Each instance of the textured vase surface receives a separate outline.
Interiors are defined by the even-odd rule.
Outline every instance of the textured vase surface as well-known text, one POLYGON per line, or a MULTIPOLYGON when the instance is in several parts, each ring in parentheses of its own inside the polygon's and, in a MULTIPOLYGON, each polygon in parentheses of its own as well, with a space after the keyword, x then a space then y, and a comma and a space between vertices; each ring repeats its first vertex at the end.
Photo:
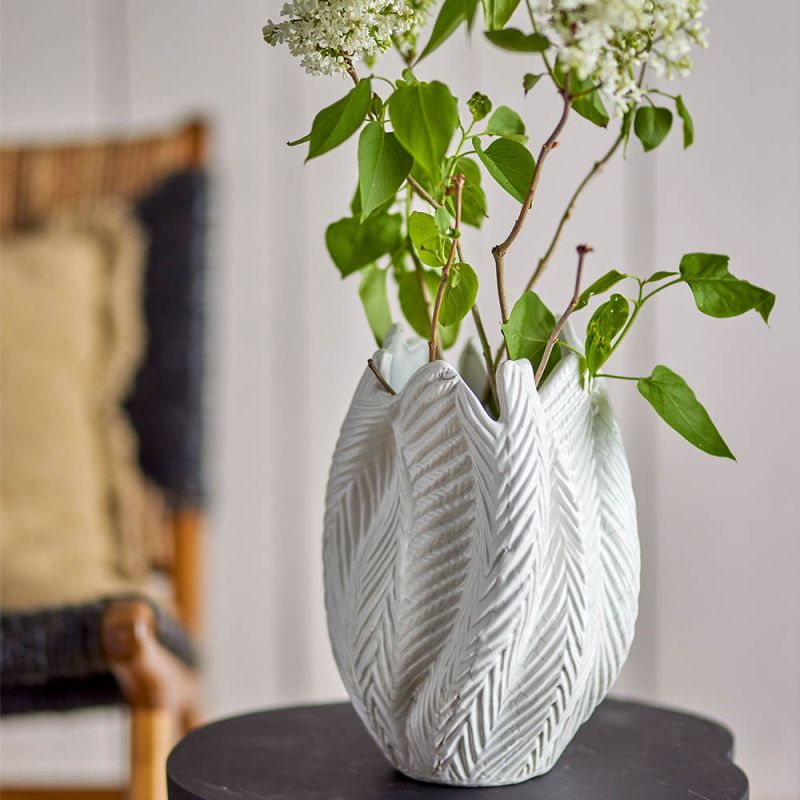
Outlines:
POLYGON ((538 393, 528 361, 507 361, 497 371, 500 419, 492 420, 456 370, 444 361, 426 363, 426 343, 393 332, 373 361, 398 393, 393 396, 366 369, 344 421, 332 463, 327 493, 324 538, 325 589, 329 631, 335 659, 354 707, 388 760, 403 773, 421 780, 463 786, 514 784, 548 771, 616 679, 631 644, 637 610, 640 558, 630 474, 620 434, 602 381, 582 389, 575 356, 564 356, 538 393))

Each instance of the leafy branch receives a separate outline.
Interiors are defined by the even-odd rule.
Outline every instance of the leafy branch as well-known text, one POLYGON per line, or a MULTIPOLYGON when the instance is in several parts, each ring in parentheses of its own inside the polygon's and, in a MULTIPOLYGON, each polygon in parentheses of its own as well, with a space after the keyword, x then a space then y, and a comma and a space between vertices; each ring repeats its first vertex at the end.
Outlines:
MULTIPOLYGON (((461 25, 472 27, 478 0, 447 0, 440 9, 428 41, 418 57, 416 34, 394 38, 407 64, 395 81, 373 73, 360 79, 350 56, 336 62, 354 83, 349 92, 316 114, 310 132, 289 145, 308 143, 307 161, 329 152, 358 132, 358 186, 350 208, 351 214, 329 225, 324 239, 341 277, 360 272, 359 294, 378 345, 393 322, 386 281, 393 274, 401 313, 418 335, 428 337, 429 361, 442 357, 456 340, 461 322, 471 312, 482 348, 488 379, 483 401, 488 411, 497 402, 496 369, 506 350, 510 359, 528 359, 533 367, 537 386, 541 386, 560 359, 574 353, 589 390, 597 377, 635 381, 640 393, 667 423, 698 447, 714 455, 733 456, 685 381, 661 364, 649 376, 631 377, 608 372, 605 367, 630 333, 645 304, 669 287, 686 284, 700 312, 712 317, 732 317, 754 309, 767 323, 775 295, 730 274, 726 255, 688 252, 675 270, 657 272, 645 279, 612 270, 581 290, 589 246, 579 245, 574 293, 558 321, 533 289, 553 258, 577 204, 589 184, 634 134, 646 153, 660 146, 669 136, 676 115, 683 124, 683 148, 694 142, 694 123, 682 97, 643 83, 649 55, 666 31, 647 28, 636 51, 624 47, 625 36, 605 42, 626 65, 616 85, 612 77, 565 68, 558 41, 539 28, 531 0, 525 0, 533 32, 507 26, 520 0, 487 0, 482 4, 487 40, 507 52, 541 57, 547 73, 523 73, 522 86, 526 95, 548 74, 564 102, 559 118, 534 159, 522 117, 504 104, 494 109, 488 96, 476 91, 466 103, 471 119, 467 125, 459 115, 459 103, 444 82, 419 80, 411 68, 444 43, 461 25), (606 152, 594 162, 574 190, 518 301, 510 309, 506 289, 505 259, 526 224, 537 195, 545 163, 573 112, 604 129, 612 119, 603 100, 612 99, 618 112, 625 111, 619 132, 606 152), (507 236, 492 248, 503 343, 494 355, 477 302, 478 277, 462 254, 462 226, 480 227, 489 213, 481 177, 485 174, 521 204, 507 236), (568 319, 596 298, 601 301, 587 321, 584 348, 560 338, 568 319), (628 297, 613 288, 626 279, 637 282, 636 296, 628 297), (414 195, 422 200, 432 213, 413 210, 414 195), (630 78, 638 63, 637 91, 632 91, 630 78), (662 98, 674 105, 674 111, 656 104, 662 98), (377 84, 388 95, 384 100, 372 86, 377 84)), ((291 29, 269 23, 263 33, 272 44, 291 29)), ((307 51, 307 58, 324 65, 330 54, 307 51)), ((395 393, 371 361, 368 365, 388 392, 395 393)), ((565 24, 572 12, 566 10, 560 24, 565 24)))
POLYGON ((456 253, 461 224, 462 198, 464 179, 464 175, 457 175, 452 178, 451 191, 455 196, 455 206, 456 210, 454 234, 447 261, 442 270, 442 275, 433 309, 431 325, 431 334, 429 342, 429 362, 435 361, 437 357, 438 330, 442 304, 456 253))

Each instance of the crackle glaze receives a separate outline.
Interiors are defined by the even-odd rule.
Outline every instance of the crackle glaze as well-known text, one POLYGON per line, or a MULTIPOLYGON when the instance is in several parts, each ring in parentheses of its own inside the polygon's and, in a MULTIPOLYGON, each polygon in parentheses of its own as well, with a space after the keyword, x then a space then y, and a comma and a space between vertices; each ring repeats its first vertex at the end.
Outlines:
POLYGON ((637 608, 640 558, 630 474, 620 434, 602 381, 581 389, 576 357, 566 354, 538 393, 528 361, 506 361, 496 374, 501 417, 494 422, 456 370, 444 361, 426 363, 426 343, 395 329, 373 361, 398 393, 392 397, 366 369, 342 426, 329 476, 324 529, 325 586, 329 631, 336 662, 355 709, 389 761, 403 773, 422 780, 461 786, 492 786, 519 782, 548 771, 616 679, 632 641, 637 608))

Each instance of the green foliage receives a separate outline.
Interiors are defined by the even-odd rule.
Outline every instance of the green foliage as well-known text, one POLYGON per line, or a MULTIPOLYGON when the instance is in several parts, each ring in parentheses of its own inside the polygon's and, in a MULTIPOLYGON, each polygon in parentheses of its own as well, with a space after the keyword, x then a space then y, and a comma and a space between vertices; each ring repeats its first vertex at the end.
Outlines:
POLYGON ((471 310, 476 300, 478 289, 478 278, 472 267, 465 263, 454 263, 450 270, 440 313, 440 320, 443 325, 450 326, 460 322, 471 310))
MULTIPOLYGON (((465 224, 480 228, 487 215, 487 206, 485 194, 481 186, 481 173, 478 164, 473 160, 467 157, 460 157, 454 167, 454 174, 461 174, 465 176, 465 181, 462 192, 462 220, 465 224)), ((448 197, 448 203, 452 203, 452 199, 448 197)))
POLYGON ((522 143, 528 141, 525 135, 525 124, 519 115, 508 106, 502 105, 497 108, 488 121, 485 133, 494 136, 504 137, 522 143))
POLYGON ((474 120, 479 121, 485 118, 491 112, 492 106, 491 100, 485 95, 479 92, 475 92, 466 103, 474 120))
POLYGON ((402 217, 398 214, 374 214, 362 223, 357 218, 347 217, 333 223, 327 228, 325 238, 327 249, 343 278, 394 250, 402 244, 402 217))
POLYGON ((408 175, 413 164, 413 158, 398 141, 394 133, 387 133, 379 122, 370 122, 364 128, 359 138, 358 153, 360 199, 362 221, 389 199, 393 198, 408 175))
MULTIPOLYGON (((504 104, 494 109, 490 97, 475 91, 467 102, 466 122, 460 122, 457 101, 445 83, 420 81, 408 65, 384 102, 371 88, 370 78, 362 79, 345 96, 317 113, 309 134, 288 144, 309 143, 307 160, 330 151, 358 132, 359 183, 351 204, 352 215, 332 223, 326 230, 326 246, 342 277, 360 271, 359 295, 371 329, 379 346, 393 321, 387 284, 389 272, 394 273, 401 312, 417 335, 430 339, 431 318, 444 271, 464 224, 480 227, 488 214, 479 161, 497 184, 520 203, 525 203, 537 165, 527 146, 526 125, 519 114, 504 104), (398 196, 410 175, 430 198, 430 213, 415 210, 414 185, 398 196), (462 174, 460 225, 456 225, 456 210, 451 178, 462 174), (404 199, 405 215, 391 212, 404 199), (470 141, 476 158, 463 155, 470 141), (476 124, 485 121, 485 129, 476 132, 476 124)), ((590 386, 630 331, 643 306, 666 287, 687 283, 699 311, 713 317, 733 317, 754 309, 768 323, 776 296, 729 273, 727 256, 703 253, 684 254, 678 271, 660 270, 643 279, 611 269, 582 291, 574 310, 582 310, 594 297, 603 298, 587 322, 584 352, 576 351, 583 385, 590 386), (629 299, 613 288, 625 280, 635 281, 639 295, 629 299)), ((734 458, 706 412, 684 380, 664 366, 657 366, 649 377, 628 377, 663 419, 696 447, 717 456, 734 458)), ((518 300, 502 330, 510 359, 528 359, 536 372, 557 321, 536 293, 528 291, 518 300)), ((474 268, 460 260, 450 265, 439 308, 439 343, 444 350, 455 343, 462 319, 474 308, 479 286, 474 268)), ((500 49, 525 54, 545 53, 551 45, 546 36, 506 27, 521 0, 481 0, 488 41, 500 49)), ((631 104, 621 121, 623 155, 633 132, 647 152, 661 145, 672 129, 673 111, 653 105, 648 95, 646 105, 631 104)), ((551 75, 559 88, 569 87, 571 106, 577 114, 605 129, 611 120, 593 78, 580 79, 574 69, 567 78, 556 62, 551 75)), ((448 40, 462 24, 471 29, 479 0, 443 0, 420 58, 427 57, 448 40)), ((682 126, 684 149, 694 142, 694 123, 682 98, 652 88, 649 95, 671 97, 682 126)), ((578 193, 616 150, 618 140, 581 183, 568 208, 544 260, 549 259, 578 193)), ((521 82, 526 95, 550 71, 551 61, 545 57, 546 73, 525 73, 521 82)), ((569 346, 557 343, 543 372, 546 379, 569 346)), ((403 43, 407 63, 414 60, 408 42, 403 43)))
POLYGON ((698 309, 703 313, 713 317, 721 318, 737 316, 751 310, 757 311, 766 324, 775 302, 775 295, 767 290, 753 285, 746 281, 738 279, 729 272, 728 267, 729 257, 722 255, 699 253, 691 253, 683 256, 679 267, 681 276, 691 289, 698 309))
POLYGON ((299 139, 287 142, 287 146, 292 147, 308 142, 311 138, 311 134, 310 132, 299 139))
POLYGON ((480 0, 464 0, 465 14, 468 31, 471 32, 480 0))
MULTIPOLYGON (((530 361, 535 373, 543 357, 548 339, 555 326, 555 318, 536 293, 529 291, 524 293, 514 306, 507 323, 501 326, 507 346, 509 357, 514 360, 525 358, 530 361)), ((553 347, 544 375, 545 379, 561 358, 561 347, 553 347)))
POLYGON ((685 150, 692 145, 694 141, 694 126, 692 118, 680 94, 675 98, 676 110, 683 123, 683 144, 685 150))
POLYGON ((428 42, 417 60, 421 60, 432 53, 452 35, 459 25, 467 20, 468 3, 463 0, 445 0, 434 23, 430 38, 428 42))
POLYGON ((502 29, 508 21, 519 4, 521 0, 482 0, 484 19, 487 30, 492 31, 496 31, 502 29))
POLYGON ((637 388, 642 395, 651 405, 663 420, 688 441, 703 451, 715 456, 736 460, 711 420, 706 410, 683 379, 667 367, 660 365, 655 367, 650 376, 637 380, 637 388))
POLYGON ((611 354, 615 338, 622 330, 628 319, 630 311, 627 299, 619 294, 613 294, 610 299, 598 307, 590 319, 587 328, 585 347, 585 353, 586 365, 591 376, 595 375, 611 354))
POLYGON ((645 284, 662 281, 669 277, 673 277, 678 275, 678 272, 672 271, 661 270, 654 273, 642 282, 645 284))
POLYGON ((377 120, 382 122, 384 115, 384 102, 378 94, 373 92, 371 97, 369 114, 377 120))
MULTIPOLYGON (((590 77, 581 81, 574 69, 570 73, 570 95, 581 95, 572 100, 571 107, 581 116, 600 127, 607 127, 610 119, 609 115, 601 99, 598 90, 591 91, 594 84, 590 77)), ((566 83, 565 75, 557 64, 554 70, 554 76, 559 87, 563 89, 566 83)))
POLYGON ((506 28, 501 30, 490 30, 485 33, 486 38, 493 44, 503 49, 514 52, 531 53, 544 52, 551 44, 545 36, 537 33, 527 34, 515 28, 506 28))
POLYGON ((544 73, 540 74, 526 73, 523 77, 523 88, 525 96, 531 91, 544 75, 544 73))
POLYGON ((408 234, 417 250, 422 261, 429 266, 443 266, 447 259, 447 239, 441 235, 436 219, 431 214, 415 211, 410 216, 408 222, 408 234))
POLYGON ((622 118, 621 129, 621 134, 623 141, 623 157, 627 159, 627 150, 631 133, 635 111, 633 107, 629 107, 622 118))
POLYGON ((314 119, 309 137, 309 149, 306 161, 326 153, 344 142, 359 129, 369 110, 372 94, 369 80, 362 80, 340 100, 320 111, 314 119))
MULTIPOLYGON (((350 208, 352 216, 361 220, 362 214, 360 185, 357 185, 350 203, 350 208)), ((389 212, 396 201, 396 196, 391 196, 381 205, 374 210, 371 214, 384 214, 389 212)))
POLYGON ((431 83, 420 82, 398 88, 388 100, 389 115, 398 140, 428 174, 436 180, 440 173, 440 166, 459 121, 456 101, 447 86, 435 81, 431 83))
POLYGON ((363 305, 368 322, 377 342, 378 346, 382 346, 384 337, 392 323, 392 319, 387 290, 387 271, 379 268, 374 264, 370 264, 361 270, 362 277, 359 287, 359 295, 363 305))
POLYGON ((535 168, 535 161, 533 156, 525 146, 513 140, 502 138, 495 140, 483 151, 479 140, 476 136, 472 141, 477 154, 479 158, 489 173, 499 185, 520 203, 525 201, 533 176, 535 168))
MULTIPOLYGON (((414 272, 405 272, 397 277, 398 289, 398 297, 402 313, 417 335, 429 340, 431 332, 431 323, 429 309, 420 285, 420 276, 414 272)), ((456 341, 460 325, 443 326, 439 324, 439 340, 443 349, 449 349, 456 341)), ((429 297, 433 299, 438 291, 440 280, 439 271, 425 270, 423 277, 429 297)))
POLYGON ((672 125, 673 117, 671 110, 662 107, 642 106, 636 112, 634 123, 634 133, 642 144, 646 153, 659 146, 669 133, 672 125))
POLYGON ((447 208, 443 206, 437 209, 434 215, 437 227, 440 233, 444 235, 447 234, 451 226, 452 220, 451 216, 447 208))
POLYGON ((628 276, 614 269, 608 272, 599 278, 582 292, 576 305, 574 310, 579 310, 587 305, 591 297, 605 292, 624 279, 628 276))

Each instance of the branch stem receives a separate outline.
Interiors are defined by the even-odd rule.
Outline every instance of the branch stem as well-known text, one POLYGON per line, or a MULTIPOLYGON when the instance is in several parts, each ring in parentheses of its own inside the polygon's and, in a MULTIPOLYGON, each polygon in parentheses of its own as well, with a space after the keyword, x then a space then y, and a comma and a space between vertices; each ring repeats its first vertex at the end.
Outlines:
POLYGON ((384 389, 392 395, 398 394, 384 378, 371 357, 367 362, 368 366, 384 389))
POLYGON ((602 373, 598 373, 594 376, 597 378, 602 378, 623 380, 630 381, 638 381, 643 378, 631 376, 623 376, 614 374, 602 373))
POLYGON ((434 208, 438 209, 443 205, 435 200, 411 175, 408 175, 406 180, 409 186, 426 202, 434 208))
POLYGON ((548 247, 539 261, 535 270, 526 286, 525 291, 530 291, 548 264, 556 249, 567 221, 571 218, 575 205, 586 187, 591 181, 603 168, 614 155, 624 140, 624 135, 620 134, 609 149, 592 167, 582 180, 571 197, 566 208, 561 217, 548 247))
POLYGON ((544 164, 548 155, 557 145, 558 139, 567 121, 571 105, 570 84, 570 78, 567 74, 564 88, 560 91, 563 98, 563 107, 561 115, 553 131, 541 147, 529 188, 518 215, 509 233, 503 241, 492 248, 495 266, 498 296, 503 324, 508 321, 508 307, 505 288, 504 257, 520 233, 531 209, 538 186, 544 164))
POLYGON ((574 292, 570 301, 562 315, 549 335, 542 358, 538 366, 535 376, 535 383, 538 387, 541 382, 553 348, 567 320, 579 302, 582 275, 585 256, 593 250, 589 245, 579 245, 577 249, 578 259, 574 292))
POLYGON ((346 58, 344 62, 346 71, 357 87, 359 81, 359 77, 353 65, 351 60, 346 58))
POLYGON ((415 251, 410 239, 407 239, 408 251, 414 265, 415 273, 424 302, 428 320, 431 321, 431 303, 427 286, 425 281, 424 268, 415 251))
POLYGON ((496 404, 499 404, 497 393, 495 370, 491 355, 491 348, 477 303, 472 306, 472 314, 480 342, 486 366, 487 372, 488 385, 496 404))

